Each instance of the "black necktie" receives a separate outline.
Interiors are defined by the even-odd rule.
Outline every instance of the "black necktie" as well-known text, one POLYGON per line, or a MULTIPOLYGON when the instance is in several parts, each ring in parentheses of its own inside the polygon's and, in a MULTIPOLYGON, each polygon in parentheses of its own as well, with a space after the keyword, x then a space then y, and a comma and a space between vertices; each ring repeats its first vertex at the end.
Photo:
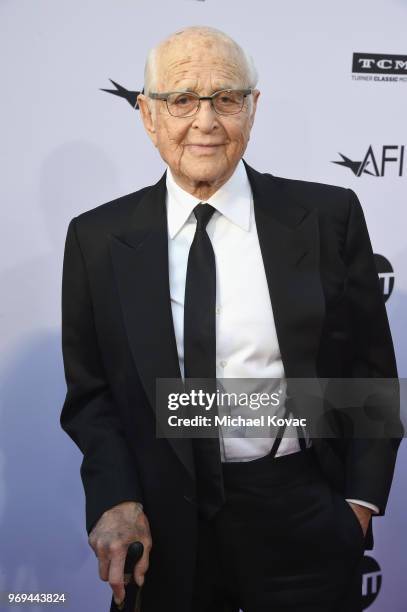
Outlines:
MULTIPOLYGON (((185 290, 184 313, 184 358, 185 378, 197 378, 212 379, 205 384, 205 391, 216 391, 216 272, 215 257, 212 245, 206 230, 206 226, 215 210, 211 205, 200 203, 193 209, 197 222, 194 238, 189 252, 185 290)), ((224 500, 222 470, 218 438, 193 438, 193 446, 197 484, 198 506, 201 515, 209 519, 220 507, 224 500)))

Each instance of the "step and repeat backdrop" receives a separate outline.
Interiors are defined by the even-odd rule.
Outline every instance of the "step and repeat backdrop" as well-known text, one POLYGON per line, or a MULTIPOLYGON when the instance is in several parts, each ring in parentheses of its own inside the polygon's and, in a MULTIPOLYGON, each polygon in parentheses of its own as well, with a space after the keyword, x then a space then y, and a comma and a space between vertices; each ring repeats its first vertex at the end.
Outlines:
MULTIPOLYGON (((99 580, 96 559, 87 542, 84 518, 84 499, 79 473, 81 454, 58 426, 65 390, 60 343, 60 297, 63 249, 68 222, 77 214, 156 181, 165 167, 145 134, 134 102, 143 85, 143 71, 146 51, 170 33, 188 25, 212 25, 227 32, 252 54, 258 69, 261 94, 256 121, 245 159, 257 169, 281 176, 335 184, 354 189, 362 202, 372 241, 397 353, 400 377, 407 376, 407 208, 406 196, 407 176, 407 0, 308 0, 125 0, 0 0, 0 54, 2 87, 0 120, 2 237, 0 241, 1 306, 0 517, 0 592, 51 592, 67 594, 66 610, 108 610, 111 589, 99 580)), ((366 553, 362 588, 365 608, 372 612, 402 612, 407 610, 407 536, 405 531, 407 450, 402 442, 386 517, 374 521, 375 549, 366 553)), ((33 610, 47 609, 45 605, 32 605, 33 610)), ((15 604, 14 610, 28 609, 15 604)))

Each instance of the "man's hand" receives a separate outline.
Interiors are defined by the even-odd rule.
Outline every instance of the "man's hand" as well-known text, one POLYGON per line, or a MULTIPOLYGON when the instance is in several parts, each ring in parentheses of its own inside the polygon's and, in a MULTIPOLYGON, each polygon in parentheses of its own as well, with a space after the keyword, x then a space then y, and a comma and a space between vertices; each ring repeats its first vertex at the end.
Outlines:
POLYGON ((135 541, 141 541, 144 547, 144 551, 142 556, 135 566, 134 578, 139 587, 143 584, 149 564, 149 555, 152 545, 149 523, 140 503, 135 502, 123 502, 105 512, 96 524, 90 534, 88 540, 99 561, 99 574, 101 579, 110 583, 116 604, 120 604, 124 599, 125 595, 124 582, 124 566, 128 545, 135 541))
POLYGON ((363 533, 365 536, 369 525, 370 518, 373 513, 373 511, 369 508, 353 502, 347 502, 355 513, 361 525, 363 533))

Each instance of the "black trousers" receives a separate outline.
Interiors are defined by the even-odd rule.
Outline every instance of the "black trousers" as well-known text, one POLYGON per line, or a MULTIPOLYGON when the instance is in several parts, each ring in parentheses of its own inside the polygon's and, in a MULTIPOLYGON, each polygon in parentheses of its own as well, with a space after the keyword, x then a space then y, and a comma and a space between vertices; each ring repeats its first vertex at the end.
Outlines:
POLYGON ((361 595, 362 562, 364 551, 364 536, 357 517, 343 496, 332 488, 320 470, 312 448, 300 452, 275 458, 271 455, 249 462, 227 463, 223 465, 226 499, 226 503, 212 520, 199 519, 198 555, 192 612, 238 612, 239 608, 246 612, 362 612, 361 595))

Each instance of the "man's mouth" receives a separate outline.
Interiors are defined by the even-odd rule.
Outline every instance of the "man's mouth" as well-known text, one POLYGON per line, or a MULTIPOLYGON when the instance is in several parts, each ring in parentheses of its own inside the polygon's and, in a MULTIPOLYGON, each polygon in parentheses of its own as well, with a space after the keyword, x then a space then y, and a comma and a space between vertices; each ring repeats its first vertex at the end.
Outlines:
POLYGON ((208 144, 200 143, 188 143, 186 146, 194 152, 200 152, 204 153, 207 152, 211 152, 224 145, 222 144, 224 143, 213 143, 208 144))

